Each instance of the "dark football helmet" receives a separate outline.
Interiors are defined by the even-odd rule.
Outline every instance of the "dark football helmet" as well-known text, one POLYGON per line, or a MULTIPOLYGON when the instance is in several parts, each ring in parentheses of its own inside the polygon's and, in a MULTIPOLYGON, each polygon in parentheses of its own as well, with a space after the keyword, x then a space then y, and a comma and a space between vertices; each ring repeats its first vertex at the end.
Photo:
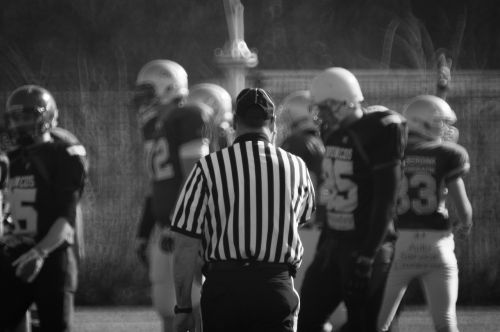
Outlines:
POLYGON ((56 103, 51 93, 47 90, 39 86, 33 85, 26 85, 18 88, 12 92, 8 98, 4 115, 5 126, 10 137, 13 143, 17 145, 28 145, 34 143, 36 138, 41 136, 55 126, 57 121, 58 111, 56 103))

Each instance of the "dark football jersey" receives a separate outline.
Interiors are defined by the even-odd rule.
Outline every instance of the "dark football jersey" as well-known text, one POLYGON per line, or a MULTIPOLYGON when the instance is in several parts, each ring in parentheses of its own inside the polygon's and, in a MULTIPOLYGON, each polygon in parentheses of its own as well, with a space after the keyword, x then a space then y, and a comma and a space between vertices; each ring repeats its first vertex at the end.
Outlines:
POLYGON ((397 210, 398 215, 397 228, 446 230, 452 227, 449 219, 445 201, 447 194, 446 183, 463 175, 469 170, 469 159, 466 150, 458 144, 451 142, 425 141, 411 136, 405 153, 404 164, 404 177, 399 191, 397 210))
POLYGON ((316 179, 320 178, 322 171, 322 163, 325 150, 324 144, 314 130, 303 130, 295 132, 286 138, 281 145, 281 148, 300 157, 305 163, 310 173, 315 175, 316 179))
POLYGON ((74 227, 75 223, 76 206, 83 190, 86 173, 85 148, 81 145, 73 145, 66 142, 54 140, 49 142, 34 145, 27 148, 19 148, 9 152, 8 156, 10 161, 7 199, 9 203, 10 209, 14 224, 13 233, 32 237, 37 241, 44 237, 57 218, 62 217, 67 218, 69 223, 74 227))
POLYGON ((369 230, 370 215, 372 210, 373 198, 373 171, 379 168, 401 164, 407 137, 406 130, 406 122, 398 113, 390 111, 379 111, 381 112, 365 113, 362 118, 348 126, 335 131, 327 138, 325 143, 326 149, 323 161, 322 183, 320 187, 320 203, 326 207, 326 226, 340 236, 346 236, 355 240, 363 241, 369 230))
POLYGON ((203 138, 205 127, 208 117, 207 110, 197 105, 187 105, 173 109, 169 112, 166 118, 155 121, 152 120, 145 124, 150 128, 145 128, 144 137, 144 143, 146 162, 146 166, 152 185, 152 208, 155 219, 163 225, 170 224, 169 215, 175 204, 176 199, 184 178, 188 174, 183 174, 181 162, 180 149, 182 145, 191 141, 203 138))

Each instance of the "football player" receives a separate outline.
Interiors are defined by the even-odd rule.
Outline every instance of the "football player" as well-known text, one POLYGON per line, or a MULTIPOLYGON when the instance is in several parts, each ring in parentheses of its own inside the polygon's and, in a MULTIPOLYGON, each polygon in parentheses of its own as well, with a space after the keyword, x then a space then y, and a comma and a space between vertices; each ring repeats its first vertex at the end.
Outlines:
POLYGON ((408 145, 405 154, 405 164, 403 181, 399 192, 397 209, 398 217, 397 225, 398 233, 393 264, 389 273, 378 325, 380 331, 386 331, 391 322, 410 281, 418 277, 422 282, 436 331, 457 332, 456 302, 458 293, 458 271, 454 248, 453 226, 449 217, 445 202, 448 194, 456 207, 460 221, 456 230, 460 236, 466 236, 470 231, 472 224, 472 209, 464 187, 463 177, 469 169, 469 159, 466 150, 457 144, 445 139, 450 131, 455 132, 456 128, 450 126, 456 121, 456 115, 447 103, 439 97, 428 95, 422 95, 411 100, 402 113, 407 119, 410 131, 408 145))
POLYGON ((313 79, 310 90, 314 105, 313 113, 321 121, 326 122, 325 141, 326 150, 323 161, 317 218, 323 217, 325 226, 313 261, 306 272, 301 291, 301 309, 299 313, 298 330, 304 332, 322 331, 325 322, 341 301, 345 302, 348 319, 347 326, 352 332, 374 331, 386 277, 390 264, 393 251, 394 232, 392 228, 393 213, 396 202, 397 190, 401 176, 401 163, 406 142, 406 122, 398 113, 390 111, 367 112, 362 108, 363 95, 356 77, 345 68, 333 67, 323 71, 313 79))
POLYGON ((309 110, 312 102, 309 91, 297 91, 286 96, 279 107, 278 119, 282 131, 285 132, 283 141, 280 144, 281 148, 301 157, 307 165, 313 182, 316 188, 317 182, 320 177, 323 157, 325 149, 323 143, 320 138, 318 128, 309 110))
MULTIPOLYGON (((204 134, 211 110, 206 104, 185 104, 188 93, 188 80, 186 71, 178 63, 168 60, 153 60, 143 66, 137 77, 134 101, 138 111, 140 127, 143 135, 146 165, 151 185, 151 191, 146 197, 137 235, 137 253, 142 262, 149 267, 153 304, 162 319, 164 331, 172 331, 174 308, 176 302, 172 266, 173 239, 170 230, 170 214, 181 186, 196 161, 209 152, 209 148, 204 134)), ((193 303, 199 306, 201 283, 201 261, 199 276, 193 285, 193 303)))
POLYGON ((53 96, 44 88, 33 85, 26 85, 15 90, 8 98, 4 116, 6 128, 13 144, 12 149, 8 154, 10 163, 7 200, 12 221, 11 229, 1 237, 2 247, 0 255, 0 263, 2 270, 0 277, 0 312, 0 330, 12 330, 23 318, 27 310, 33 302, 37 307, 41 331, 70 331, 74 294, 76 287, 77 266, 73 245, 75 241, 75 220, 77 213, 77 206, 83 191, 87 170, 85 151, 83 145, 54 140, 50 134, 57 112, 57 107, 53 96))
POLYGON ((225 89, 218 85, 211 83, 201 83, 191 86, 189 89, 188 103, 203 103, 209 106, 212 111, 210 115, 210 119, 205 136, 209 139, 211 152, 221 149, 231 144, 234 138, 234 131, 232 125, 233 116, 232 109, 232 102, 230 94, 225 89))
MULTIPOLYGON (((293 92, 285 97, 278 108, 277 123, 279 127, 280 138, 278 144, 283 149, 298 156, 304 160, 309 171, 310 177, 317 192, 318 179, 321 175, 322 162, 325 149, 322 141, 319 135, 319 129, 314 120, 310 112, 310 107, 312 103, 309 91, 303 90, 293 92)), ((314 252, 317 245, 320 232, 320 227, 314 222, 314 216, 311 221, 299 230, 300 239, 304 247, 304 252, 302 264, 295 277, 294 282, 296 289, 300 289, 304 276, 305 269, 310 265, 314 256, 314 252)))

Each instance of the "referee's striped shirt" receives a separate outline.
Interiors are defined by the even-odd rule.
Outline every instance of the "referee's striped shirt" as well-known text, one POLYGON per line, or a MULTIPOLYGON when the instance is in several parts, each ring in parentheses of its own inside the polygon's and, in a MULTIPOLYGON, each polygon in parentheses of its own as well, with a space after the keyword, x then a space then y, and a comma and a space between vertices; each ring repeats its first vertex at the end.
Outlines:
POLYGON ((238 137, 233 145, 208 155, 197 162, 187 179, 181 192, 172 216, 172 230, 202 239, 205 262, 234 260, 279 263, 287 263, 295 267, 299 267, 303 253, 303 249, 298 232, 298 226, 309 219, 315 208, 315 193, 309 174, 304 162, 298 157, 272 145, 263 134, 247 134, 238 137))

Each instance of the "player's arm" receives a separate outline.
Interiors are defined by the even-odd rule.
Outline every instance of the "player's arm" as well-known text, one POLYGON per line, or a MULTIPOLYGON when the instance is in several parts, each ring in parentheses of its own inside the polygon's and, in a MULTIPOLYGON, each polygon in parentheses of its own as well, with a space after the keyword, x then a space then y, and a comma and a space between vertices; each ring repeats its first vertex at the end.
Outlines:
MULTIPOLYGON (((174 278, 177 307, 185 309, 192 309, 191 295, 193 282, 196 274, 199 268, 198 258, 201 241, 202 232, 207 202, 205 178, 202 173, 202 169, 197 162, 188 176, 181 191, 172 216, 172 224, 171 229, 174 233, 174 245, 173 262, 174 278)), ((190 330, 194 329, 194 322, 192 313, 182 313, 175 316, 174 325, 179 330, 190 330)))
POLYGON ((48 232, 46 236, 41 239, 35 246, 35 250, 39 251, 44 256, 46 256, 59 247, 64 243, 72 243, 74 236, 74 229, 67 218, 60 216, 51 227, 48 232))
POLYGON ((379 127, 379 140, 368 153, 373 166, 372 171, 372 203, 369 222, 370 227, 365 241, 360 250, 360 254, 372 260, 385 238, 391 223, 395 215, 395 209, 399 187, 402 176, 402 161, 407 139, 407 132, 406 121, 400 116, 393 113, 389 114, 379 120, 383 127, 379 127))
POLYGON ((449 191, 449 195, 451 198, 456 208, 459 220, 458 231, 460 235, 468 235, 472 226, 472 207, 467 195, 464 182, 462 177, 457 177, 447 183, 447 187, 449 191))
POLYGON ((360 255, 373 259, 377 251, 385 238, 389 225, 393 218, 394 214, 394 208, 396 204, 398 188, 401 177, 401 165, 395 163, 379 168, 373 171, 373 184, 372 191, 373 203, 370 218, 370 229, 366 241, 361 249, 360 255))
MULTIPOLYGON (((68 203, 72 205, 73 209, 73 218, 66 215, 59 216, 50 228, 47 234, 31 249, 22 255, 12 264, 16 269, 16 275, 28 282, 32 282, 36 277, 43 266, 45 258, 52 252, 65 243, 72 244, 74 243, 74 237, 75 233, 74 228, 74 217, 76 214, 76 208, 78 201, 79 193, 75 192, 74 195, 75 199, 68 203)), ((65 211, 69 211, 71 209, 66 207, 65 211)))
POLYGON ((438 76, 436 87, 436 95, 446 101, 447 94, 451 88, 451 73, 452 59, 447 59, 444 52, 439 54, 437 62, 438 76))
POLYGON ((140 261, 147 267, 149 263, 147 252, 148 243, 150 235, 151 234, 155 224, 155 220, 152 207, 152 199, 151 195, 147 195, 144 201, 142 214, 139 223, 137 231, 136 242, 135 247, 136 253, 140 261))
POLYGON ((174 275, 176 295, 177 305, 182 308, 192 308, 191 297, 191 293, 193 281, 198 267, 197 261, 198 257, 199 249, 201 245, 201 239, 176 232, 174 236, 175 238, 174 261, 174 275))

